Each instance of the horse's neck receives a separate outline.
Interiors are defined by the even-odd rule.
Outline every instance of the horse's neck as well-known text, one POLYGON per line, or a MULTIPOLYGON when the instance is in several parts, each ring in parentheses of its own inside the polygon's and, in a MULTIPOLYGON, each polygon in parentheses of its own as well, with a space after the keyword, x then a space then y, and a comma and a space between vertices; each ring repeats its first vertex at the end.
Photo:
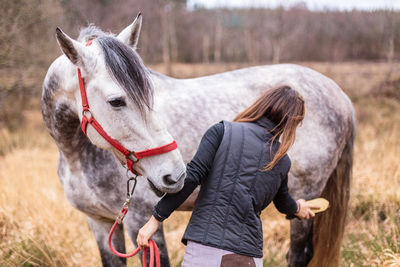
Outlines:
POLYGON ((78 86, 76 81, 76 85, 69 80, 75 69, 58 59, 52 66, 47 73, 43 87, 42 101, 41 103, 43 119, 46 127, 56 143, 60 151, 67 159, 74 160, 78 159, 78 157, 85 149, 89 149, 92 145, 80 129, 80 121, 76 109, 74 109, 74 95, 68 87, 74 86, 78 86))
POLYGON ((188 116, 193 116, 194 123, 208 126, 212 123, 222 120, 232 120, 237 113, 242 110, 256 98, 262 90, 263 87, 252 81, 248 71, 242 70, 240 74, 230 72, 209 76, 191 79, 176 79, 152 72, 151 77, 155 87, 155 107, 165 119, 167 126, 175 125, 179 120, 184 121, 188 121, 188 116))
POLYGON ((196 79, 176 79, 153 73, 151 77, 155 88, 155 107, 166 126, 171 134, 177 141, 185 161, 189 161, 193 155, 196 147, 207 128, 221 120, 232 120, 237 112, 241 110, 245 107, 246 103, 243 99, 248 99, 252 102, 252 97, 247 96, 244 89, 239 92, 245 94, 241 97, 234 93, 233 87, 234 82, 226 78, 226 75, 210 77, 204 77, 196 79))

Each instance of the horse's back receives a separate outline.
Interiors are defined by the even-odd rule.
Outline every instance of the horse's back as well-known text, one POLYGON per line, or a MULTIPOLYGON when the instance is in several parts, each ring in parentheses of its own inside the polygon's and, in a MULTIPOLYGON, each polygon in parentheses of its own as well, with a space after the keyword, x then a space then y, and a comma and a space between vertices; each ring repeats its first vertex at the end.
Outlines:
POLYGON ((295 161, 294 165, 302 166, 303 170, 315 165, 315 160, 325 167, 333 159, 337 158, 344 146, 347 134, 354 125, 354 110, 349 99, 334 81, 320 73, 307 67, 293 64, 277 64, 251 67, 197 78, 177 80, 171 80, 166 87, 161 90, 165 92, 159 99, 161 103, 160 108, 171 134, 177 139, 186 161, 190 160, 193 155, 202 135, 211 125, 221 120, 232 120, 236 114, 247 107, 266 90, 279 85, 287 85, 298 91, 304 97, 306 108, 306 116, 302 124, 298 129, 296 141, 289 154, 295 161))

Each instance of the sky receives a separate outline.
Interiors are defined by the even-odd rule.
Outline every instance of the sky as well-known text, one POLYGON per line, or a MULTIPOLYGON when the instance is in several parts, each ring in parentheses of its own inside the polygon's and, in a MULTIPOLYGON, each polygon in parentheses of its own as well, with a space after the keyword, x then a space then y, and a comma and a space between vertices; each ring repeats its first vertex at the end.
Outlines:
POLYGON ((340 10, 350 10, 355 9, 364 10, 387 9, 391 9, 400 10, 400 0, 287 0, 283 1, 275 0, 187 0, 187 4, 190 9, 197 5, 208 8, 219 7, 257 7, 275 7, 281 5, 289 7, 297 3, 305 3, 310 10, 322 10, 327 8, 331 9, 340 10))

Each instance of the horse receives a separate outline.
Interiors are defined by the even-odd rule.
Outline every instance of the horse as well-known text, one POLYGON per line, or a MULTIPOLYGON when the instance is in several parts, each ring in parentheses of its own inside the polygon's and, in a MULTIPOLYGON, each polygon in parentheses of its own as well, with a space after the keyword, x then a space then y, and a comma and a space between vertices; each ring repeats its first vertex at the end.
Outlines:
MULTIPOLYGON (((107 235, 124 200, 125 194, 125 168, 120 163, 125 161, 120 153, 114 149, 89 125, 86 137, 80 129, 82 110, 76 67, 81 69, 85 81, 91 112, 108 134, 129 149, 144 149, 170 142, 173 136, 178 142, 179 150, 141 160, 135 164, 135 169, 143 177, 139 177, 137 187, 123 225, 119 225, 112 241, 115 248, 120 251, 125 251, 124 228, 134 243, 139 229, 152 214, 153 207, 164 193, 178 192, 183 186, 185 165, 193 156, 203 133, 212 125, 223 119, 232 120, 236 114, 251 104, 260 94, 275 86, 285 84, 297 90, 305 99, 306 115, 302 125, 298 128, 295 142, 288 153, 292 162, 289 178, 289 192, 295 198, 311 199, 322 196, 328 199, 332 205, 327 212, 316 216, 313 220, 302 221, 295 219, 290 221, 290 248, 287 254, 288 266, 337 266, 349 197, 355 127, 354 109, 350 100, 337 84, 327 77, 309 68, 292 64, 285 64, 258 66, 191 79, 177 79, 163 75, 145 67, 136 50, 142 25, 142 17, 140 13, 134 21, 117 35, 106 33, 91 24, 81 31, 76 41, 60 30, 56 30, 56 38, 63 54, 52 63, 44 80, 41 106, 44 123, 59 149, 58 174, 69 202, 76 208, 87 215, 89 224, 95 236, 100 253, 103 266, 126 266, 125 259, 114 256, 107 246, 107 235), (84 45, 89 41, 93 43, 89 46, 84 45)), ((170 266, 162 225, 152 238, 160 248, 162 266, 170 266)), ((184 204, 182 209, 191 209, 195 195, 184 204)))

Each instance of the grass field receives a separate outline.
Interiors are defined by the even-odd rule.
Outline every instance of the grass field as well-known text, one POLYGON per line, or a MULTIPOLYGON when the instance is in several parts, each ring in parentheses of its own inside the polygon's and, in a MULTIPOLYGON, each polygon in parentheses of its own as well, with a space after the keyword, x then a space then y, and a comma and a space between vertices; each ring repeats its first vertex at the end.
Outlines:
MULTIPOLYGON (((388 77, 389 66, 383 63, 303 63, 333 78, 352 99, 357 113, 358 126, 356 140, 350 208, 341 255, 341 266, 400 266, 400 168, 398 162, 400 158, 400 88, 399 84, 400 72, 394 72, 388 77)), ((94 238, 83 214, 71 207, 64 196, 63 190, 56 174, 57 156, 57 149, 53 141, 44 129, 41 118, 38 99, 33 99, 29 108, 24 111, 25 122, 22 127, 12 131, 0 127, 0 266, 101 266, 100 258, 94 238)), ((273 207, 269 207, 262 213, 264 232, 264 266, 285 266, 285 256, 289 243, 289 224, 273 207)), ((184 246, 179 242, 190 215, 188 212, 177 212, 164 224, 172 266, 179 266, 184 253, 184 246)), ((237 64, 225 65, 196 65, 174 64, 172 74, 177 77, 192 77, 219 72, 245 66, 237 64)), ((140 266, 136 257, 129 260, 129 266, 140 266)), ((163 65, 155 65, 154 69, 162 71, 163 65)), ((400 70, 400 64, 396 64, 393 69, 400 70)), ((128 240, 128 250, 133 247, 128 240)))

